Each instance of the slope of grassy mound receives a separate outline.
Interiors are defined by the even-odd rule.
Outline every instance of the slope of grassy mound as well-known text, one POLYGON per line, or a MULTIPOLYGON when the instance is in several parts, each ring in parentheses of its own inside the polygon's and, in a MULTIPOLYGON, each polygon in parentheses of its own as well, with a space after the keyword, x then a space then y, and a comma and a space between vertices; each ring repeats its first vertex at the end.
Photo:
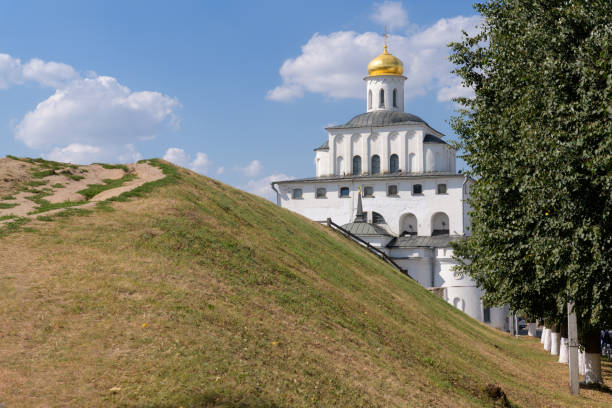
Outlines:
POLYGON ((161 163, 168 176, 83 214, 28 223, 28 229, 0 236, 0 402, 8 407, 52 406, 125 407, 374 407, 437 406, 604 406, 612 401, 610 394, 589 390, 577 399, 567 395, 567 368, 543 352, 537 339, 516 339, 478 323, 431 294, 372 255, 333 232, 259 198, 182 169, 161 163))

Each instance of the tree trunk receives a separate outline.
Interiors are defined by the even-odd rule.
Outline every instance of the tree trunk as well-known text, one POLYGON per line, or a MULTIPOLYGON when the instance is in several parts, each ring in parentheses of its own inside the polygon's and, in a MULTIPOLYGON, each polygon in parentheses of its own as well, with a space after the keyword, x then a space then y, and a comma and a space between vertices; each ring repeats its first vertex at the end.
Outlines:
POLYGON ((585 353, 584 359, 585 367, 584 384, 590 384, 601 383, 603 382, 601 370, 601 353, 600 334, 599 330, 592 330, 586 332, 584 337, 585 353))
POLYGON ((551 330, 548 328, 547 327, 544 331, 543 335, 544 339, 544 350, 549 351, 551 350, 551 330))
POLYGON ((536 324, 534 323, 528 323, 528 336, 536 337, 536 324))
POLYGON ((551 331, 550 338, 551 344, 550 351, 551 355, 559 355, 560 341, 560 332, 559 325, 558 323, 551 325, 551 331))
POLYGON ((561 363, 568 364, 569 360, 569 345, 568 334, 567 319, 562 319, 560 326, 560 334, 561 338, 560 343, 559 358, 558 362, 561 363))

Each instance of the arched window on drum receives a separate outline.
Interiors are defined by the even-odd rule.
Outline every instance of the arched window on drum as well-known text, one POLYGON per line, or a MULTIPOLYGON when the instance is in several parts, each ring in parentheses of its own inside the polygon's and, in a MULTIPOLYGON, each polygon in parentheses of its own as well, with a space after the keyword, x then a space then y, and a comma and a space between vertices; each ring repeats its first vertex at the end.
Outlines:
POLYGON ((399 158, 397 154, 392 154, 390 158, 389 167, 390 173, 395 173, 399 171, 399 158))
POLYGON ((361 175, 362 171, 362 166, 361 157, 358 155, 357 155, 353 157, 353 170, 352 174, 355 175, 361 175))
POLYGON ((371 161, 371 174, 379 174, 380 172, 380 159, 379 155, 373 155, 371 161))

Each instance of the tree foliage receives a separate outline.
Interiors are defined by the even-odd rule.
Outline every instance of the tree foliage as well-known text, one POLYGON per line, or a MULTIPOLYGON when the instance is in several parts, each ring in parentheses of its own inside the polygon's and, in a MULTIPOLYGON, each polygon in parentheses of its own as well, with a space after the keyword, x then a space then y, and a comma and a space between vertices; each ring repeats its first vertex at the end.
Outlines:
POLYGON ((465 34, 462 42, 451 44, 456 72, 475 93, 474 98, 459 98, 459 115, 452 119, 452 126, 458 134, 475 182, 471 194, 472 237, 456 246, 456 253, 462 260, 459 269, 473 278, 486 291, 485 300, 494 305, 509 304, 513 310, 525 312, 531 316, 556 320, 569 300, 575 301, 580 323, 586 329, 612 324, 612 143, 611 124, 612 76, 610 72, 612 33, 612 3, 608 0, 491 0, 474 6, 484 18, 480 33, 471 37, 465 34))

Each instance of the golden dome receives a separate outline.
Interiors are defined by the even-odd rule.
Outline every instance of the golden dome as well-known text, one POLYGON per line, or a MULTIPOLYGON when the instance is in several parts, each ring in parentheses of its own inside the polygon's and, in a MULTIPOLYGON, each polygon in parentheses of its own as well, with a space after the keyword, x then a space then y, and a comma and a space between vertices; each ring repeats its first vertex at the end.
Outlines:
POLYGON ((396 75, 401 76, 403 73, 403 64, 401 60, 387 52, 387 47, 385 44, 384 48, 384 52, 372 60, 368 65, 368 72, 370 76, 389 75, 396 75))

